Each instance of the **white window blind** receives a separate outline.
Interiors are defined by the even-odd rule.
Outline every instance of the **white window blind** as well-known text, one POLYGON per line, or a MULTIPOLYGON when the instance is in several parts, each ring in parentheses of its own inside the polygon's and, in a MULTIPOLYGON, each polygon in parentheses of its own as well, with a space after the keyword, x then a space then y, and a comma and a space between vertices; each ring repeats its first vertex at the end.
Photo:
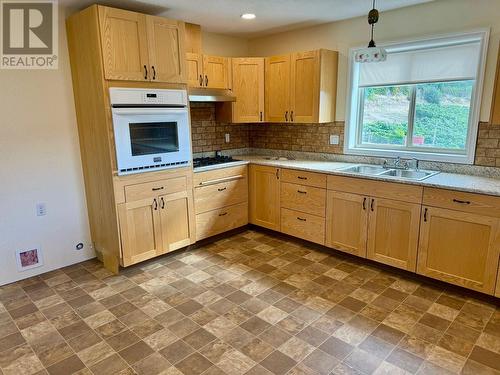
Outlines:
POLYGON ((387 60, 383 62, 359 64, 359 87, 405 84, 428 82, 468 80, 475 79, 477 75, 481 52, 481 39, 477 40, 470 40, 463 44, 442 46, 437 43, 430 46, 414 46, 409 50, 398 51, 387 48, 388 52, 387 60))

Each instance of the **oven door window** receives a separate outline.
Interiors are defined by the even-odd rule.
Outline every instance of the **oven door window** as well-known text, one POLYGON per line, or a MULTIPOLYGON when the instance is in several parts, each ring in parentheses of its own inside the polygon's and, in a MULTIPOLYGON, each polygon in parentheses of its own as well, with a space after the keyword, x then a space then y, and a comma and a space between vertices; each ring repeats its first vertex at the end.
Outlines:
POLYGON ((140 122, 136 123, 129 123, 129 127, 131 147, 131 152, 132 156, 136 156, 156 154, 160 154, 179 151, 179 143, 177 122, 140 122))

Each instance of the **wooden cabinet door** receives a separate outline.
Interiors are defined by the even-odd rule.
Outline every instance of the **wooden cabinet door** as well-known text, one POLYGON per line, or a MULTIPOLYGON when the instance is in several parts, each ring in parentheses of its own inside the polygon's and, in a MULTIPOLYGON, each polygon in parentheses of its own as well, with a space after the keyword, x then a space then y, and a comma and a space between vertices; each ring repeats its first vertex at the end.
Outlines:
POLYGON ((162 253, 162 246, 159 204, 157 198, 148 198, 118 205, 118 211, 120 230, 122 249, 122 260, 123 266, 128 266, 154 257, 162 253))
POLYGON ((367 258, 396 267, 415 272, 416 267, 420 214, 420 204, 410 203, 392 200, 375 198, 371 198, 370 203, 367 250, 367 258))
POLYGON ((264 121, 264 58, 232 58, 232 89, 237 100, 233 105, 233 122, 237 123, 260 122, 264 121))
POLYGON ((146 16, 142 14, 118 9, 99 6, 99 19, 100 23, 104 70, 106 79, 121 80, 147 81, 150 78, 146 29, 146 16))
POLYGON ((271 122, 286 122, 290 120, 290 55, 279 56, 269 57, 265 59, 265 109, 266 121, 271 122))
POLYGON ((361 195, 334 191, 328 191, 327 199, 326 218, 326 246, 327 246, 361 257, 366 257, 367 228, 368 222, 368 210, 369 199, 361 195))
POLYGON ((280 183, 279 176, 280 172, 279 168, 256 165, 251 165, 249 176, 249 197, 250 211, 249 213, 250 223, 278 231, 280 230, 280 183))
POLYGON ((162 247, 162 252, 165 253, 187 246, 195 241, 195 230, 194 211, 193 198, 192 194, 187 191, 180 192, 166 195, 159 196, 159 208, 161 223, 162 247))
POLYGON ((445 209, 424 206, 422 211, 417 273, 489 294, 494 294, 495 282, 498 268, 500 243, 498 237, 499 219, 481 215, 445 209))
POLYGON ((202 55, 197 53, 186 53, 186 58, 187 82, 189 87, 202 87, 204 81, 203 76, 202 55))
POLYGON ((320 50, 297 53, 292 54, 291 60, 290 91, 290 118, 291 122, 304 123, 309 123, 318 122, 319 109, 320 61, 320 50))
POLYGON ((229 89, 229 61, 226 57, 203 55, 203 83, 204 87, 210 88, 221 89, 229 89))
POLYGON ((186 83, 184 42, 185 36, 184 23, 180 21, 166 19, 161 17, 147 16, 148 43, 149 49, 150 80, 154 81, 172 83, 186 83))

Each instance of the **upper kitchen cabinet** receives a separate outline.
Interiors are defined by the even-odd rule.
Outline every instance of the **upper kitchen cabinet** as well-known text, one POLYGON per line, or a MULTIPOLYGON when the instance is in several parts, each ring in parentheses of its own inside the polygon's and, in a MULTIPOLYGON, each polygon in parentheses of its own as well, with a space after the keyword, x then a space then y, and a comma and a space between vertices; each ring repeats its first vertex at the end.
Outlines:
POLYGON ((233 103, 233 122, 237 123, 260 122, 264 121, 264 58, 232 58, 232 88, 233 94, 237 97, 237 101, 233 103))
POLYGON ((186 53, 187 75, 187 82, 189 87, 203 87, 203 72, 202 59, 202 55, 197 53, 188 52, 186 53))
POLYGON ((335 118, 335 112, 337 81, 338 52, 323 49, 307 52, 300 52, 282 56, 277 56, 266 58, 266 72, 265 76, 266 92, 265 104, 266 110, 266 121, 273 122, 318 123, 333 122, 335 118))
POLYGON ((189 87, 204 88, 225 89, 229 89, 229 77, 230 73, 229 64, 229 58, 225 57, 205 55, 189 52, 191 53, 186 53, 186 57, 188 68, 188 83, 189 87))
POLYGON ((285 55, 281 56, 276 56, 265 58, 265 107, 266 121, 271 122, 285 122, 289 121, 290 103, 290 55, 285 55))
POLYGON ((151 68, 152 80, 155 81, 173 83, 186 83, 185 53, 183 39, 184 37, 184 23, 179 21, 167 19, 160 17, 146 16, 147 26, 147 33, 149 45, 149 63, 151 68))
POLYGON ((114 80, 151 81, 173 83, 185 83, 184 23, 179 21, 171 20, 113 8, 98 6, 105 79, 114 80))

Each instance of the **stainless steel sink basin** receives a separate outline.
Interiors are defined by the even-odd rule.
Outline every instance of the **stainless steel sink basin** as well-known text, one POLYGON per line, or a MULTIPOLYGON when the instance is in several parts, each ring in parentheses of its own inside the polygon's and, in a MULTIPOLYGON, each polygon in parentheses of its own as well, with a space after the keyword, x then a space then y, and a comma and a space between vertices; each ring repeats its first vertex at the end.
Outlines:
POLYGON ((391 177, 418 181, 423 180, 436 174, 440 172, 419 170, 403 169, 386 169, 381 166, 361 165, 358 165, 349 167, 338 170, 341 171, 363 175, 391 177))
POLYGON ((351 173, 356 173, 370 175, 379 175, 387 171, 383 168, 378 166, 356 165, 358 166, 354 166, 341 169, 339 170, 351 173))
POLYGON ((380 175, 383 176, 391 176, 405 179, 418 180, 422 180, 438 173, 438 172, 429 171, 405 170, 394 169, 390 169, 380 175))

